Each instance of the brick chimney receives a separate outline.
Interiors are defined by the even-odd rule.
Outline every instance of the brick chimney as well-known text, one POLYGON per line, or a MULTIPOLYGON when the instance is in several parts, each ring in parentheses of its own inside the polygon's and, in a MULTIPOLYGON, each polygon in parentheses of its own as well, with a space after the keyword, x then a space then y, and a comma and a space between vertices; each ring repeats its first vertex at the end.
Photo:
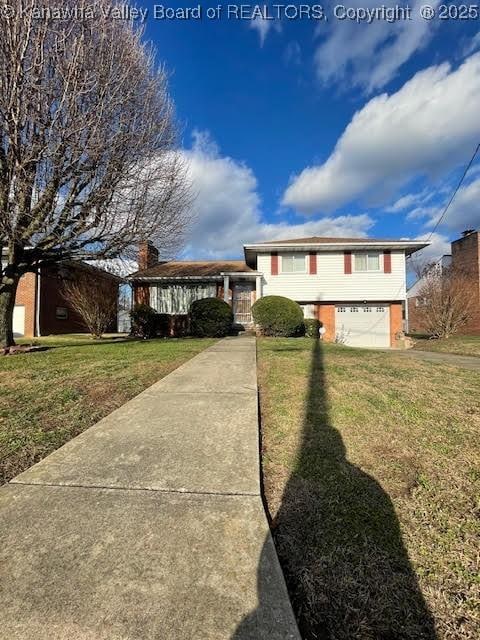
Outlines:
POLYGON ((139 244, 138 257, 138 270, 144 270, 153 266, 157 264, 159 255, 158 251, 154 245, 150 241, 146 241, 139 244))

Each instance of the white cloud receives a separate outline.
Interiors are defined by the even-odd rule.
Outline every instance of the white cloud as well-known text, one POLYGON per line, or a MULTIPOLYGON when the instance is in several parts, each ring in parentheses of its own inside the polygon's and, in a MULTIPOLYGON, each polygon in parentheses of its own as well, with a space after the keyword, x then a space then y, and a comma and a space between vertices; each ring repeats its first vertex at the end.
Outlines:
MULTIPOLYGON (((470 228, 476 229, 480 227, 480 178, 479 178, 460 188, 442 221, 442 226, 458 233, 470 228)), ((443 207, 432 214, 427 225, 433 227, 436 223, 444 208, 443 207)))
POLYGON ((454 71, 448 64, 431 67, 418 73, 397 92, 391 95, 383 94, 370 100, 353 118, 339 139, 333 152, 323 165, 308 167, 292 180, 283 197, 283 204, 303 212, 330 211, 357 198, 387 198, 415 176, 425 176, 437 179, 440 174, 457 166, 468 158, 480 133, 480 119, 477 114, 480 101, 480 54, 474 54, 454 71))
POLYGON ((268 34, 272 29, 276 32, 281 32, 281 24, 278 20, 274 20, 270 18, 266 17, 262 15, 257 15, 251 19, 249 23, 249 27, 257 31, 259 36, 260 46, 263 47, 265 43, 266 38, 268 34))
POLYGON ((431 244, 427 247, 413 254, 407 262, 407 269, 410 274, 417 274, 427 265, 438 260, 442 256, 451 253, 451 243, 447 236, 437 232, 430 237, 430 233, 422 234, 413 239, 420 241, 430 241, 431 244))
POLYGON ((183 152, 189 168, 189 175, 196 198, 193 205, 194 221, 185 250, 185 256, 196 258, 227 258, 242 257, 242 243, 319 235, 348 236, 365 237, 375 222, 367 215, 345 215, 337 217, 327 217, 291 224, 283 221, 272 223, 262 220, 261 204, 257 180, 251 168, 240 162, 229 157, 221 155, 216 145, 206 133, 195 132, 193 147, 183 152))
MULTIPOLYGON (((348 82, 348 88, 359 87, 369 93, 382 88, 395 76, 399 69, 414 53, 428 44, 435 33, 435 24, 421 18, 419 10, 423 0, 415 0, 411 5, 411 20, 401 20, 390 22, 381 19, 373 20, 370 24, 338 19, 330 21, 330 30, 327 37, 318 48, 315 55, 316 70, 321 81, 326 84, 337 83, 344 85, 348 82)), ((380 6, 376 0, 355 0, 348 3, 349 7, 371 9, 380 6)), ((399 6, 397 2, 393 0, 382 3, 389 8, 399 6)), ((434 0, 429 4, 433 7, 438 6, 440 0, 434 0)), ((317 32, 323 33, 324 25, 317 32)))

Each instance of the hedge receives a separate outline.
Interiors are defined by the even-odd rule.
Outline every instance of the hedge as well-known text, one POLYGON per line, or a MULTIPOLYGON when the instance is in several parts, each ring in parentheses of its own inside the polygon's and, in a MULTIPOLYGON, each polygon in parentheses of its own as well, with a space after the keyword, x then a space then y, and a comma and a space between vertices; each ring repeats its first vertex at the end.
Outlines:
POLYGON ((303 312, 298 303, 288 298, 280 296, 265 296, 256 301, 252 308, 253 318, 262 335, 269 336, 287 337, 303 335, 304 331, 304 325, 303 312))
POLYGON ((190 327, 192 335, 199 337, 223 337, 231 333, 233 325, 233 314, 230 305, 224 301, 218 298, 207 298, 194 301, 191 305, 189 314, 190 320, 190 327))

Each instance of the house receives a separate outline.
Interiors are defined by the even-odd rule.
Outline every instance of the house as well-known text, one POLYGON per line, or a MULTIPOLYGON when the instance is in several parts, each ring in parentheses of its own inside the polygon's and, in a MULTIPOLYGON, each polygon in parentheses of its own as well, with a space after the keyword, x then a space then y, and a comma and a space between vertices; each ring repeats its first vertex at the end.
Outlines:
POLYGON ((192 301, 199 298, 217 296, 232 304, 235 322, 247 326, 252 323, 251 307, 255 300, 265 295, 282 295, 297 301, 302 307, 306 318, 318 318, 326 328, 325 339, 331 341, 337 340, 349 345, 385 347, 395 346, 396 337, 403 329, 402 310, 406 295, 406 257, 426 246, 425 242, 347 238, 312 237, 244 245, 244 261, 181 261, 159 262, 156 250, 149 244, 142 245, 139 255, 139 270, 128 278, 132 285, 134 301, 150 304, 158 313, 186 314, 192 301))
MULTIPOLYGON (((75 280, 81 276, 92 280, 92 284, 101 281, 117 295, 118 288, 121 279, 101 269, 83 262, 71 262, 40 267, 36 273, 27 273, 20 280, 17 291, 13 317, 13 327, 14 337, 33 337, 52 334, 81 333, 88 331, 83 320, 62 295, 62 284, 68 280, 75 280)), ((109 330, 116 331, 116 321, 109 330)))
MULTIPOLYGON (((473 230, 465 230, 460 238, 451 243, 451 254, 444 255, 430 268, 441 272, 450 267, 457 269, 468 275, 471 281, 469 285, 472 308, 471 315, 467 323, 461 330, 463 334, 480 334, 480 232, 473 230)), ((423 325, 420 311, 422 306, 428 302, 419 294, 425 282, 424 278, 420 278, 407 290, 408 314, 408 330, 412 332, 421 332, 426 329, 423 325)))

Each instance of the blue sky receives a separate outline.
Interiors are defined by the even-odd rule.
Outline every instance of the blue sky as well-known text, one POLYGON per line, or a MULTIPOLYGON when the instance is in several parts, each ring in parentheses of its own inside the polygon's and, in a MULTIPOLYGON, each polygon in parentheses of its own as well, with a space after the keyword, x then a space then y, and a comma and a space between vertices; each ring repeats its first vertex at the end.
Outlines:
MULTIPOLYGON (((186 242, 185 256, 198 258, 237 257, 242 254, 242 243, 288 237, 319 235, 427 238, 480 138, 480 20, 423 20, 418 16, 420 1, 411 3, 413 20, 390 23, 379 19, 367 24, 336 20, 332 15, 333 5, 324 5, 328 19, 266 20, 206 19, 206 8, 217 4, 203 3, 203 20, 154 20, 152 4, 146 24, 146 37, 154 43, 160 59, 171 73, 170 88, 181 127, 181 142, 196 197, 193 206, 195 220, 186 242)), ((468 227, 480 227, 480 163, 475 164, 446 220, 433 236, 432 255, 448 251, 448 242, 468 227)), ((348 6, 381 6, 368 1, 348 6)), ((195 4, 174 2, 170 7, 187 7, 195 4)))

